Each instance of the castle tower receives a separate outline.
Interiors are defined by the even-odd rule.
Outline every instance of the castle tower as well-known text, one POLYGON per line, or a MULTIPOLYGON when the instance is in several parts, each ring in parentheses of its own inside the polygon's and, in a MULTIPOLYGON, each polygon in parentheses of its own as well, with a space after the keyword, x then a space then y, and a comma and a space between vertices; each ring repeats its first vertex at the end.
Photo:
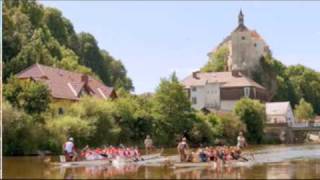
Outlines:
POLYGON ((249 74, 259 68, 260 62, 260 58, 264 55, 270 51, 269 47, 260 35, 254 30, 250 30, 244 23, 244 15, 242 10, 240 9, 237 19, 238 23, 237 27, 225 38, 224 38, 222 42, 218 44, 218 46, 208 53, 209 58, 212 59, 212 54, 216 52, 219 48, 223 47, 227 47, 229 51, 228 57, 226 58, 225 69, 228 71, 232 71, 237 70, 235 71, 249 72, 249 74))
POLYGON ((241 9, 240 10, 238 17, 238 22, 239 26, 242 25, 244 25, 244 16, 241 9))

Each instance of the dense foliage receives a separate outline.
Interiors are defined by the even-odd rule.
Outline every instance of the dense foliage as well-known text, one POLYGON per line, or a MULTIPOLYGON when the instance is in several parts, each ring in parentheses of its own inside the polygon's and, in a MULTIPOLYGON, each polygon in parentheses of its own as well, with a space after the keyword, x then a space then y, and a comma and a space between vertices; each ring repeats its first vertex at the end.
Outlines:
POLYGON ((257 100, 253 100, 248 98, 242 98, 241 100, 236 103, 234 110, 234 114, 238 116, 242 122, 246 123, 247 132, 245 135, 247 138, 249 142, 256 143, 261 143, 263 139, 263 133, 264 123, 266 118, 264 105, 257 100))
POLYGON ((308 121, 313 119, 314 117, 314 111, 311 104, 307 102, 303 99, 301 99, 298 105, 295 106, 294 114, 295 114, 296 119, 301 121, 304 120, 308 121))
POLYGON ((128 90, 133 90, 133 86, 131 81, 127 76, 126 70, 120 60, 116 60, 104 50, 100 49, 96 40, 90 33, 76 33, 71 22, 63 16, 61 12, 54 8, 44 7, 34 0, 29 1, 4 1, 3 8, 3 49, 4 47, 3 58, 4 65, 3 76, 5 83, 9 77, 21 71, 34 63, 38 63, 46 65, 55 66, 66 69, 93 75, 95 74, 106 84, 117 88, 122 87, 128 90))
MULTIPOLYGON (((117 145, 121 144, 142 146, 144 138, 149 134, 152 136, 156 146, 169 147, 175 146, 177 142, 182 136, 186 136, 190 144, 196 146, 208 144, 211 145, 217 141, 222 139, 229 144, 235 144, 237 133, 241 130, 245 130, 245 125, 236 117, 231 114, 218 115, 216 114, 203 114, 192 109, 190 103, 182 86, 174 74, 167 79, 162 79, 154 95, 147 94, 143 95, 132 95, 122 89, 118 90, 118 98, 113 100, 108 100, 96 99, 92 97, 83 97, 79 102, 69 103, 63 107, 64 109, 63 113, 59 112, 60 102, 48 102, 46 110, 39 113, 30 113, 28 109, 19 107, 20 100, 12 97, 12 93, 6 93, 3 113, 4 141, 3 139, 4 154, 9 155, 26 154, 35 153, 39 150, 49 150, 56 153, 61 153, 61 146, 64 142, 70 136, 74 137, 77 145, 81 148, 88 144, 95 147, 106 145, 117 145), (9 104, 9 98, 13 105, 9 104)), ((35 84, 31 81, 24 81, 17 84, 18 80, 12 79, 13 82, 5 86, 20 87, 20 83, 35 84)), ((18 88, 6 88, 8 92, 10 89, 22 93, 28 89, 17 91, 18 88)))
POLYGON ((218 49, 212 54, 210 56, 209 60, 205 66, 201 68, 201 71, 204 72, 221 72, 226 70, 227 61, 229 54, 229 50, 227 46, 222 46, 222 47, 218 49))
POLYGON ((50 92, 46 85, 42 83, 36 82, 29 80, 20 80, 14 77, 11 77, 8 82, 8 83, 4 85, 3 92, 3 94, 10 103, 15 107, 19 109, 22 108, 26 112, 29 114, 38 114, 42 112, 44 112, 49 108, 49 104, 51 100, 50 97, 50 92))

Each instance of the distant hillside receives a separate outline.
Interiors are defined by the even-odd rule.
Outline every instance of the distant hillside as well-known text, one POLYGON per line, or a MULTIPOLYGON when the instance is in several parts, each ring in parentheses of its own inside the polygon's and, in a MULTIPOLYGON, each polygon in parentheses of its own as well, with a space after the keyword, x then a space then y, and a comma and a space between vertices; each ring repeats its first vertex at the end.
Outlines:
POLYGON ((44 7, 39 3, 34 0, 32 1, 4 1, 3 6, 3 61, 4 65, 3 76, 5 82, 11 75, 16 74, 27 67, 37 62, 46 65, 55 66, 69 70, 95 75, 106 84, 118 88, 122 87, 127 90, 133 90, 134 88, 131 80, 127 75, 126 69, 120 60, 116 60, 106 51, 99 48, 95 37, 88 33, 82 33, 76 34, 72 24, 67 18, 63 17, 61 12, 54 8, 48 8, 44 7))

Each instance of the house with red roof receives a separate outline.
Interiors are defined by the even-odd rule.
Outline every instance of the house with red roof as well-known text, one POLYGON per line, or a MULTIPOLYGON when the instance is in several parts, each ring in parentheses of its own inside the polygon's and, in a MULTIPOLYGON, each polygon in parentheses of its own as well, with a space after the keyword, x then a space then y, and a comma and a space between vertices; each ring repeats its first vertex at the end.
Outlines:
POLYGON ((101 99, 112 99, 117 97, 115 90, 111 87, 107 86, 99 80, 96 79, 88 75, 69 71, 53 67, 51 67, 39 64, 35 64, 22 71, 16 75, 20 79, 29 79, 46 84, 50 90, 52 98, 56 101, 78 101, 82 96, 86 95, 94 97, 101 99))

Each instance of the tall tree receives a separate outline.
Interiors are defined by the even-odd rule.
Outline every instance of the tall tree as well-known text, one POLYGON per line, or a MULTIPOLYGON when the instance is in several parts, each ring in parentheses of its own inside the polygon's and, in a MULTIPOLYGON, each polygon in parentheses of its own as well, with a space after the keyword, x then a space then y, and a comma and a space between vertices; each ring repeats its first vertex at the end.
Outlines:
POLYGON ((158 123, 158 127, 155 133, 162 138, 161 140, 165 142, 169 142, 170 145, 174 144, 176 139, 183 134, 185 130, 189 130, 192 126, 191 113, 192 112, 191 105, 187 96, 185 92, 182 84, 180 84, 174 72, 169 79, 162 79, 158 87, 157 87, 153 102, 154 103, 153 108, 153 114, 158 123))

